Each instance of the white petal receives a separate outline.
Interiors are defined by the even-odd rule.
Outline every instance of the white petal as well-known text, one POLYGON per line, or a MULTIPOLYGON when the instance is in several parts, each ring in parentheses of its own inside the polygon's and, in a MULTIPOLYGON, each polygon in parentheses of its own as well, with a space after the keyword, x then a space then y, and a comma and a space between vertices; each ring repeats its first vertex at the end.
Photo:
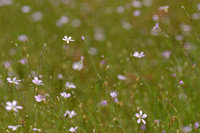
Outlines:
POLYGON ((140 110, 139 114, 140 112, 140 116, 142 116, 142 111, 140 110))
POLYGON ((143 114, 142 118, 146 118, 148 116, 145 114, 143 114))
POLYGON ((12 106, 12 103, 9 101, 5 103, 9 106, 12 106))
POLYGON ((137 113, 134 115, 139 118, 141 116, 137 113))
POLYGON ((138 118, 137 123, 140 123, 141 121, 141 119, 139 119, 138 118))
POLYGON ((11 110, 12 108, 12 106, 6 106, 6 110, 11 110))
POLYGON ((142 119, 142 121, 145 125, 146 123, 146 121, 142 119))
POLYGON ((15 108, 19 109, 23 109, 23 107, 22 106, 18 106, 15 108))
POLYGON ((17 101, 13 100, 12 105, 15 106, 17 105, 17 101))

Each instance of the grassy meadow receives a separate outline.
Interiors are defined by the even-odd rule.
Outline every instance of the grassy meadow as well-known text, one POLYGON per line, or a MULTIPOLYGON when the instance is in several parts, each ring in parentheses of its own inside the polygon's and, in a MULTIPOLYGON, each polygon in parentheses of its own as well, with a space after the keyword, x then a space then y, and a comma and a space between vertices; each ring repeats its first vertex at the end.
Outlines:
POLYGON ((200 133, 200 65, 200 0, 124 0, 120 1, 110 0, 0 0, 0 113, 0 133, 10 133, 14 132, 23 133, 31 133, 35 132, 48 133, 169 133, 200 133))

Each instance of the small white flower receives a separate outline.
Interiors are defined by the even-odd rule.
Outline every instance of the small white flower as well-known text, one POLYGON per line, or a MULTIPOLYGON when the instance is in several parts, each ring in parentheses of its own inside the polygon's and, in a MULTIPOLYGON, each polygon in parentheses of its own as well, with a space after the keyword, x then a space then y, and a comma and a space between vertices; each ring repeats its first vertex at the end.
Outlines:
POLYGON ((84 57, 82 56, 80 61, 78 62, 74 62, 72 66, 73 69, 79 71, 84 68, 83 61, 84 57))
POLYGON ((145 56, 143 51, 139 53, 140 52, 135 51, 137 52, 134 52, 133 56, 139 58, 141 58, 145 56))
POLYGON ((140 109, 139 113, 137 113, 134 115, 138 118, 137 123, 140 123, 142 120, 143 124, 146 124, 146 121, 144 120, 147 116, 148 115, 144 114, 143 113, 140 109))
POLYGON ((71 111, 71 112, 68 110, 67 110, 64 115, 66 117, 72 118, 73 117, 77 115, 77 112, 76 114, 74 110, 71 111))
POLYGON ((65 98, 67 98, 71 97, 71 94, 69 93, 64 92, 59 94, 61 95, 61 96, 65 98))
POLYGON ((35 128, 33 128, 33 131, 36 131, 41 132, 41 129, 35 128))
POLYGON ((12 131, 16 131, 18 127, 22 127, 22 125, 10 126, 12 125, 9 126, 7 127, 12 129, 12 131))
POLYGON ((76 88, 76 84, 75 86, 72 82, 66 82, 65 87, 69 89, 75 89, 76 88))
POLYGON ((161 31, 160 26, 159 28, 159 23, 156 23, 154 27, 152 29, 153 32, 157 33, 161 31))
POLYGON ((5 108, 6 110, 11 111, 11 110, 17 112, 18 112, 18 109, 24 109, 20 106, 17 106, 17 101, 13 100, 13 102, 8 101, 7 103, 6 101, 7 106, 5 108))
POLYGON ((119 75, 116 77, 120 80, 126 80, 126 77, 123 75, 119 75))
POLYGON ((43 85, 42 80, 38 80, 40 79, 37 77, 33 77, 35 78, 31 81, 35 84, 38 85, 43 85))
POLYGON ((76 132, 77 128, 78 130, 78 126, 77 126, 74 128, 72 127, 68 130, 73 133, 76 132))
POLYGON ((168 12, 168 10, 169 6, 160 6, 159 9, 160 11, 163 10, 166 12, 168 12))
POLYGON ((118 94, 116 93, 118 92, 113 91, 115 92, 110 92, 110 96, 113 98, 116 98, 118 94))
POLYGON ((17 77, 14 77, 12 80, 9 76, 7 79, 7 81, 12 84, 17 84, 18 85, 21 80, 17 80, 17 77))
POLYGON ((68 43, 71 41, 75 41, 71 39, 73 38, 71 36, 67 37, 67 35, 65 36, 64 37, 62 40, 67 42, 68 43))

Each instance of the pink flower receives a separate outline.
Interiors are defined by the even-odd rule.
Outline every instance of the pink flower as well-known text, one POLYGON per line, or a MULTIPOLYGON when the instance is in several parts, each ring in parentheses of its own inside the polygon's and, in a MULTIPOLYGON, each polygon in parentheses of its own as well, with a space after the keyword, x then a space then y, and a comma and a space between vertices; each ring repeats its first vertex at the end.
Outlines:
POLYGON ((148 115, 144 114, 143 113, 140 109, 139 113, 137 113, 134 115, 138 118, 137 123, 140 123, 142 121, 145 125, 146 123, 146 121, 144 120, 147 116, 148 115))

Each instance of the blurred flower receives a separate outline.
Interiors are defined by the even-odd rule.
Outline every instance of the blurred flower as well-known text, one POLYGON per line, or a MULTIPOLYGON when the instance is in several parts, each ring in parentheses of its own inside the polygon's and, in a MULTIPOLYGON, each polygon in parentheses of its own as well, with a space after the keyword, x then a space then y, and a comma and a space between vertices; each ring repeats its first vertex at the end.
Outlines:
POLYGON ((69 130, 70 132, 75 133, 78 128, 78 126, 74 127, 76 128, 71 127, 69 130))
POLYGON ((88 53, 91 55, 95 55, 99 52, 98 51, 95 47, 91 47, 90 49, 89 47, 88 53))
POLYGON ((132 26, 131 25, 129 22, 123 20, 122 22, 121 20, 121 24, 124 29, 129 30, 130 30, 132 26))
POLYGON ((170 55, 171 55, 171 51, 167 50, 163 52, 162 55, 165 59, 169 59, 170 55))
POLYGON ((179 85, 181 85, 185 83, 183 81, 179 81, 179 85))
POLYGON ((13 111, 18 112, 18 109, 24 109, 20 106, 17 106, 17 101, 13 100, 13 102, 8 101, 7 103, 6 101, 7 106, 6 107, 5 106, 6 110, 11 111, 9 110, 13 111))
POLYGON ((76 84, 75 86, 72 82, 66 82, 65 87, 69 89, 72 89, 70 88, 75 89, 76 88, 76 84))
POLYGON ((110 96, 113 98, 116 98, 118 94, 117 93, 116 91, 112 91, 114 92, 110 92, 110 96))
POLYGON ((158 15, 156 14, 154 14, 153 17, 152 17, 154 21, 158 21, 159 19, 158 15))
POLYGON ((65 98, 67 98, 71 97, 71 94, 69 93, 64 92, 60 93, 61 96, 65 98))
POLYGON ((6 5, 11 5, 12 4, 12 0, 0 0, 0 7, 6 5))
POLYGON ((140 109, 139 113, 137 113, 134 115, 138 118, 137 123, 140 123, 142 120, 143 124, 146 124, 146 121, 144 120, 147 116, 148 115, 144 114, 143 113, 140 109))
POLYGON ((66 43, 69 43, 71 41, 75 41, 71 39, 73 38, 71 36, 67 37, 67 36, 68 35, 64 36, 65 37, 61 40, 66 41, 66 43))
POLYGON ((200 13, 194 13, 191 15, 192 19, 197 20, 199 20, 200 18, 200 13))
POLYGON ((12 129, 12 131, 15 131, 19 128, 17 127, 22 127, 22 125, 10 126, 12 125, 9 126, 7 127, 12 129))
POLYGON ((38 11, 36 12, 35 12, 31 15, 31 19, 33 22, 40 21, 43 17, 43 16, 42 12, 38 11))
POLYGON ((21 82, 21 80, 17 80, 17 77, 14 77, 12 80, 9 76, 7 79, 8 83, 13 84, 17 84, 18 86, 19 82, 21 82))
POLYGON ((33 77, 35 78, 31 81, 35 84, 38 85, 43 85, 42 80, 38 80, 40 79, 37 77, 33 77))
POLYGON ((73 69, 79 71, 84 68, 83 61, 84 57, 82 56, 80 61, 78 62, 74 62, 72 66, 73 69))
POLYGON ((21 10, 23 13, 29 13, 31 9, 30 6, 25 5, 25 6, 22 7, 21 10))
POLYGON ((100 105, 105 106, 107 105, 107 101, 106 100, 102 100, 100 103, 100 105))
POLYGON ((24 42, 28 40, 28 39, 27 35, 23 34, 21 35, 19 35, 18 38, 19 41, 24 42))
POLYGON ((22 60, 21 58, 19 62, 24 65, 25 63, 26 65, 28 61, 27 58, 23 58, 22 60))
POLYGON ((196 129, 198 129, 200 126, 199 122, 195 122, 194 127, 196 129))
POLYGON ((66 117, 72 118, 73 117, 77 115, 77 112, 76 114, 74 110, 71 111, 71 112, 68 110, 67 110, 64 115, 66 117))
POLYGON ((143 131, 147 130, 146 129, 146 125, 144 124, 142 125, 141 125, 140 129, 143 131))
POLYGON ((192 127, 190 126, 186 126, 182 128, 182 132, 184 133, 188 133, 192 131, 192 127))
POLYGON ((139 58, 141 58, 145 56, 143 51, 139 53, 140 52, 135 51, 137 52, 134 52, 133 56, 139 58))
POLYGON ((168 12, 168 10, 169 6, 160 6, 159 9, 160 11, 163 10, 166 12, 168 12))
POLYGON ((41 132, 41 129, 35 128, 33 128, 33 131, 36 131, 41 132))
POLYGON ((133 16, 137 16, 136 17, 141 15, 141 11, 139 10, 137 10, 133 12, 133 16))
POLYGON ((119 75, 116 77, 120 80, 126 80, 126 77, 123 75, 119 75))
POLYGON ((68 22, 68 18, 65 16, 61 16, 61 18, 60 19, 56 21, 56 25, 59 27, 61 27, 68 22))
POLYGON ((76 19, 72 20, 72 26, 75 27, 80 27, 81 25, 81 20, 79 19, 76 19))
POLYGON ((116 10, 117 12, 118 13, 123 13, 124 11, 124 7, 123 6, 119 6, 119 8, 118 6, 116 10))
POLYGON ((63 75, 61 74, 59 74, 57 75, 58 79, 62 79, 63 77, 63 75))
POLYGON ((133 0, 132 2, 132 6, 136 8, 141 8, 142 7, 142 3, 138 0, 133 0))
POLYGON ((42 95, 34 96, 37 102, 45 101, 46 100, 45 96, 46 98, 47 94, 44 94, 44 96, 42 95))

